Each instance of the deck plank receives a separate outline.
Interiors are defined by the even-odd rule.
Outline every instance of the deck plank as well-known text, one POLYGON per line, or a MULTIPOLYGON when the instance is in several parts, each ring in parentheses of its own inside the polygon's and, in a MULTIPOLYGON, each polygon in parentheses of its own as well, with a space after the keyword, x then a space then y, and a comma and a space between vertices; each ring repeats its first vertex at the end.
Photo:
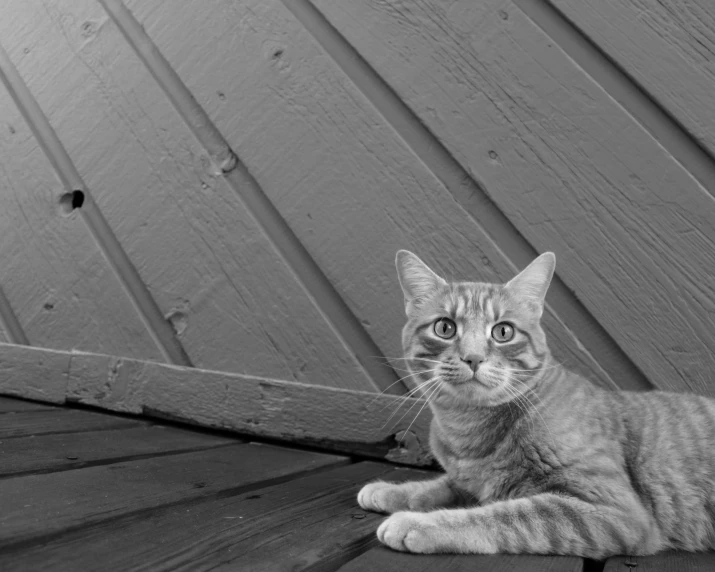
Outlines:
POLYGON ((313 570, 334 569, 377 541, 375 531, 382 515, 361 511, 356 502, 357 491, 366 482, 377 477, 395 480, 423 477, 429 473, 372 462, 363 462, 306 476, 281 484, 198 503, 176 505, 155 511, 138 513, 61 536, 42 546, 7 554, 8 567, 3 570, 52 569, 60 565, 70 569, 84 569, 89 562, 101 563, 102 570, 214 570, 226 567, 235 570, 313 570))
POLYGON ((274 479, 346 461, 341 457, 255 444, 239 444, 231 447, 132 461, 57 473, 16 477, 0 481, 0 545, 9 546, 19 543, 25 544, 32 539, 48 540, 54 535, 66 533, 68 529, 86 526, 128 514, 182 501, 207 497, 270 479, 274 479))
POLYGON ((448 555, 444 554, 434 555, 408 554, 399 552, 380 546, 365 553, 340 568, 340 572, 368 572, 387 569, 391 572, 431 572, 435 570, 442 572, 519 572, 523 571, 536 572, 581 572, 583 568, 583 559, 575 557, 526 555, 448 555))
POLYGON ((695 553, 679 551, 670 551, 650 556, 620 556, 609 559, 605 564, 604 572, 626 572, 634 569, 640 572, 710 572, 715 570, 715 553, 695 553))
POLYGON ((16 414, 0 416, 0 439, 34 436, 55 433, 66 433, 135 427, 141 426, 145 422, 119 417, 76 410, 58 409, 49 411, 21 412, 16 414))
POLYGON ((5 413, 33 411, 51 411, 56 410, 56 408, 38 403, 19 399, 0 397, 0 414, 5 413))
POLYGON ((5 440, 0 442, 0 457, 2 461, 0 468, 0 476, 5 477, 22 473, 35 473, 74 469, 101 462, 133 459, 164 454, 200 450, 239 442, 235 439, 161 426, 142 426, 138 427, 93 432, 52 434, 5 440))

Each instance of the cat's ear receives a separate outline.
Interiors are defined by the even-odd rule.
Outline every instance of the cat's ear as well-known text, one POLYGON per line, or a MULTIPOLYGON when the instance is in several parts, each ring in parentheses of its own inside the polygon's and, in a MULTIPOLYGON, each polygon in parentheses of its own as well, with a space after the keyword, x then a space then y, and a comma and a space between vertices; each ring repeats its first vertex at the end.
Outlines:
POLYGON ((535 259, 521 272, 506 284, 505 288, 519 297, 537 302, 542 309, 543 307, 544 299, 552 278, 555 267, 555 255, 551 252, 547 252, 542 254, 535 259))
POLYGON ((398 274, 399 281, 404 294, 406 311, 409 314, 411 308, 419 305, 422 300, 433 293, 440 287, 446 285, 446 281, 433 272, 421 259, 411 252, 404 250, 397 251, 395 262, 398 274))

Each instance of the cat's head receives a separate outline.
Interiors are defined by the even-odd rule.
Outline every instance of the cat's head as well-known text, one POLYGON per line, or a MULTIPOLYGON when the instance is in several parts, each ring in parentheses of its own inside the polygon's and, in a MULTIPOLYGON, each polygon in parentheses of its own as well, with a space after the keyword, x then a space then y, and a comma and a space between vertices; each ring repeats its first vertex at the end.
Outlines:
MULTIPOLYGON (((554 271, 555 255, 549 252, 542 254, 518 275, 505 284, 494 284, 475 282, 460 282, 448 283, 411 252, 401 249, 396 256, 397 271, 404 296, 408 320, 403 330, 403 348, 411 370, 418 373, 417 381, 423 382, 433 378, 442 382, 438 394, 485 406, 491 406, 510 401, 530 387, 538 378, 550 355, 540 320, 544 305, 544 299, 554 271)), ((425 385, 429 397, 429 389, 438 387, 436 383, 425 385)))

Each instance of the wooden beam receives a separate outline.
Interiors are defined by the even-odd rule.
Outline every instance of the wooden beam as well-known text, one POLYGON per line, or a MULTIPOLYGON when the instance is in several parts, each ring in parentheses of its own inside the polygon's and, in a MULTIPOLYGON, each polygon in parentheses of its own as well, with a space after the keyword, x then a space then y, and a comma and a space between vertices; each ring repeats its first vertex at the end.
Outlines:
POLYGON ((433 463, 428 444, 430 413, 422 400, 282 381, 238 374, 189 368, 99 354, 63 352, 0 343, 0 369, 14 372, 14 383, 0 384, 0 394, 57 402, 72 401, 111 410, 167 418, 259 437, 277 439, 407 464, 425 466, 433 463), (43 363, 43 368, 23 369, 28 364, 43 363))

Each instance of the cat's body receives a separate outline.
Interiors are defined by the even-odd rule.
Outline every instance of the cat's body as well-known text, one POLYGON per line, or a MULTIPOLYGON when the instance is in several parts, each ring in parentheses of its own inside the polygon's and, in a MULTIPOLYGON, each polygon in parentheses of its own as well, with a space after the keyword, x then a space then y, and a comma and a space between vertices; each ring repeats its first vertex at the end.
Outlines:
POLYGON ((447 285, 412 254, 398 254, 398 267, 407 305, 408 322, 402 334, 409 365, 424 386, 432 411, 431 448, 446 474, 432 481, 397 484, 377 482, 363 487, 358 498, 363 508, 393 513, 378 529, 379 540, 396 549, 415 552, 510 553, 569 554, 597 558, 618 554, 650 554, 664 549, 705 550, 715 547, 715 401, 700 396, 660 392, 640 393, 602 390, 553 361, 539 323, 545 293, 553 271, 553 255, 543 255, 506 286, 473 283, 447 285))

